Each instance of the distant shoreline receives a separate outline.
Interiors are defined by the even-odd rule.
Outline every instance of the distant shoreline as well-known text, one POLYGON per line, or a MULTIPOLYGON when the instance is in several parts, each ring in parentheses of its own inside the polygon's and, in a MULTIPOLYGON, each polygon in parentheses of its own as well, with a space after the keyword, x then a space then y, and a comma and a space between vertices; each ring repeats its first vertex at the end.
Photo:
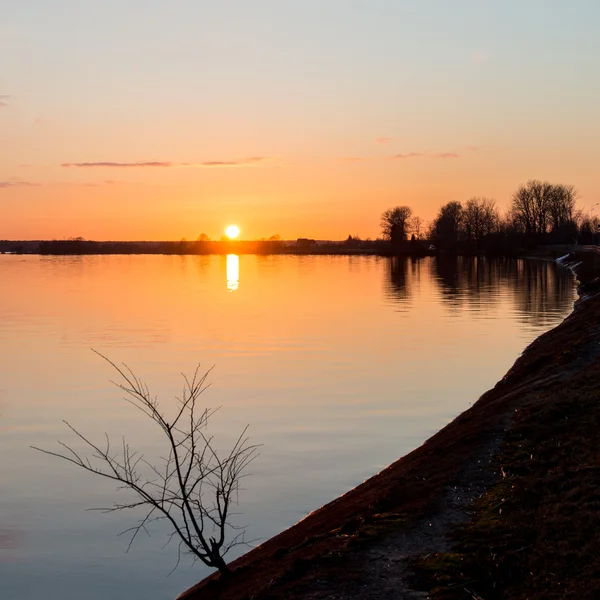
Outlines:
POLYGON ((390 242, 381 240, 371 241, 354 240, 338 241, 322 241, 304 238, 293 241, 273 240, 241 241, 96 241, 80 239, 56 240, 0 240, 0 252, 6 254, 71 255, 147 254, 180 255, 220 255, 237 254, 278 255, 282 254, 305 255, 375 255, 388 256, 400 254, 410 256, 424 256, 434 254, 428 243, 421 241, 408 241, 394 245, 390 242))
POLYGON ((361 256, 402 257, 417 258, 440 255, 455 256, 484 256, 500 258, 528 258, 553 260, 570 252, 585 249, 589 246, 559 244, 551 245, 541 245, 532 250, 487 252, 476 253, 470 252, 454 252, 437 249, 426 240, 409 240, 395 244, 385 240, 360 240, 356 239, 341 241, 316 240, 301 238, 295 241, 271 240, 237 241, 95 241, 80 239, 54 240, 0 240, 0 254, 64 256, 73 255, 201 255, 270 255, 361 256))

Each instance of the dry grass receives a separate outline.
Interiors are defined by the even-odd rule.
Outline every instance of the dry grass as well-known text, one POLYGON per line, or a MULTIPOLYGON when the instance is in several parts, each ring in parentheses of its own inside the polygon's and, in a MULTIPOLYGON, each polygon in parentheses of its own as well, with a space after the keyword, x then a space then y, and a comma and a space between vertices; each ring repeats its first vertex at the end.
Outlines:
POLYGON ((600 360, 587 369, 574 374, 569 383, 543 392, 518 411, 498 463, 505 475, 477 502, 475 516, 468 524, 457 529, 453 554, 438 554, 420 560, 420 572, 435 599, 444 600, 481 596, 487 600, 505 598, 600 598, 600 360))

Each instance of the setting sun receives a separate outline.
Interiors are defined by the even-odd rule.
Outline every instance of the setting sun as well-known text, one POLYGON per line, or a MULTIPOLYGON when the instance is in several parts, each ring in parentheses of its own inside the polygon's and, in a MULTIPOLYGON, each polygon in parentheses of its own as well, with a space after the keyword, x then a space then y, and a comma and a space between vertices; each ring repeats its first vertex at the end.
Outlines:
POLYGON ((238 226, 234 225, 230 225, 226 227, 225 232, 226 236, 231 239, 234 239, 238 237, 240 233, 240 230, 238 226))

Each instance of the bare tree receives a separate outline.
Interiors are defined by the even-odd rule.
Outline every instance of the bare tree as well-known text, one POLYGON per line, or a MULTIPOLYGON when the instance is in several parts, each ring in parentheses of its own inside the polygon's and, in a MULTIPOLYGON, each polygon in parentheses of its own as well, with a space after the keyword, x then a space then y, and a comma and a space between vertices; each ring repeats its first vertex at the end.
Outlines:
POLYGON ((558 231, 566 227, 573 226, 576 222, 576 212, 575 205, 577 197, 577 193, 574 186, 561 185, 553 185, 549 203, 549 208, 550 224, 553 231, 558 231))
POLYGON ((147 387, 126 365, 119 366, 102 356, 117 371, 121 379, 114 384, 125 393, 125 399, 155 423, 164 435, 166 452, 157 464, 147 461, 142 453, 132 450, 124 437, 115 447, 106 433, 102 444, 93 442, 67 422, 67 426, 89 450, 89 454, 83 454, 59 440, 62 450, 54 451, 33 447, 40 452, 63 459, 87 471, 115 482, 119 485, 118 490, 126 489, 135 493, 135 499, 115 501, 112 507, 94 509, 110 513, 130 509, 142 509, 144 515, 135 526, 127 530, 131 535, 128 550, 141 530, 146 531, 149 524, 156 521, 166 521, 173 527, 167 543, 174 537, 179 539, 178 558, 182 550, 188 552, 208 566, 217 568, 223 577, 229 575, 230 571, 223 557, 235 545, 243 543, 244 530, 231 524, 231 508, 236 504, 240 481, 246 468, 256 458, 258 446, 249 444, 245 428, 227 453, 220 456, 206 428, 209 419, 216 410, 198 407, 199 397, 208 386, 206 382, 209 371, 201 375, 198 367, 190 380, 184 375, 184 389, 173 418, 169 420, 160 409, 158 399, 152 396, 147 387))
POLYGON ((410 231, 414 234, 417 239, 420 239, 422 233, 424 229, 424 224, 423 220, 418 216, 414 216, 410 221, 410 231))
POLYGON ((499 213, 493 200, 486 198, 472 198, 467 201, 462 213, 464 230, 467 240, 472 241, 478 246, 482 239, 497 230, 500 220, 499 213))
POLYGON ((405 240, 409 232, 410 226, 410 219, 412 215, 412 209, 407 206, 398 206, 384 211, 381 217, 381 227, 384 238, 391 240, 393 242, 405 240))
POLYGON ((578 234, 575 242, 586 244, 592 244, 598 241, 598 235, 600 231, 600 220, 598 216, 586 215, 581 211, 576 214, 578 229, 578 234))
POLYGON ((551 233, 554 240, 571 240, 577 236, 576 211, 575 205, 577 197, 577 193, 574 187, 560 184, 552 184, 546 181, 531 180, 518 189, 513 196, 510 213, 516 229, 526 234, 530 241, 535 241, 546 234, 551 233))
POLYGON ((550 208, 553 191, 553 185, 546 181, 530 180, 523 186, 518 189, 513 196, 511 208, 511 213, 516 221, 517 226, 527 234, 540 235, 546 233, 550 224, 550 208))

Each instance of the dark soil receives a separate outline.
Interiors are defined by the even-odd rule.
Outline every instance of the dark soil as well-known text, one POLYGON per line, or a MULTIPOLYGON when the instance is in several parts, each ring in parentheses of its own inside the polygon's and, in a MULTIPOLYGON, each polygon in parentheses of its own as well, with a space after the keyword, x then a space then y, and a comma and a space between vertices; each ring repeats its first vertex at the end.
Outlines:
MULTIPOLYGON (((600 297, 592 297, 580 302, 577 310, 558 327, 533 342, 505 377, 472 407, 414 451, 354 489, 232 563, 233 576, 223 583, 217 574, 207 578, 180 596, 181 600, 214 599, 351 598, 355 599, 428 598, 450 599, 543 598, 600 598, 600 297)), ((586 282, 598 273, 583 255, 586 282)))

